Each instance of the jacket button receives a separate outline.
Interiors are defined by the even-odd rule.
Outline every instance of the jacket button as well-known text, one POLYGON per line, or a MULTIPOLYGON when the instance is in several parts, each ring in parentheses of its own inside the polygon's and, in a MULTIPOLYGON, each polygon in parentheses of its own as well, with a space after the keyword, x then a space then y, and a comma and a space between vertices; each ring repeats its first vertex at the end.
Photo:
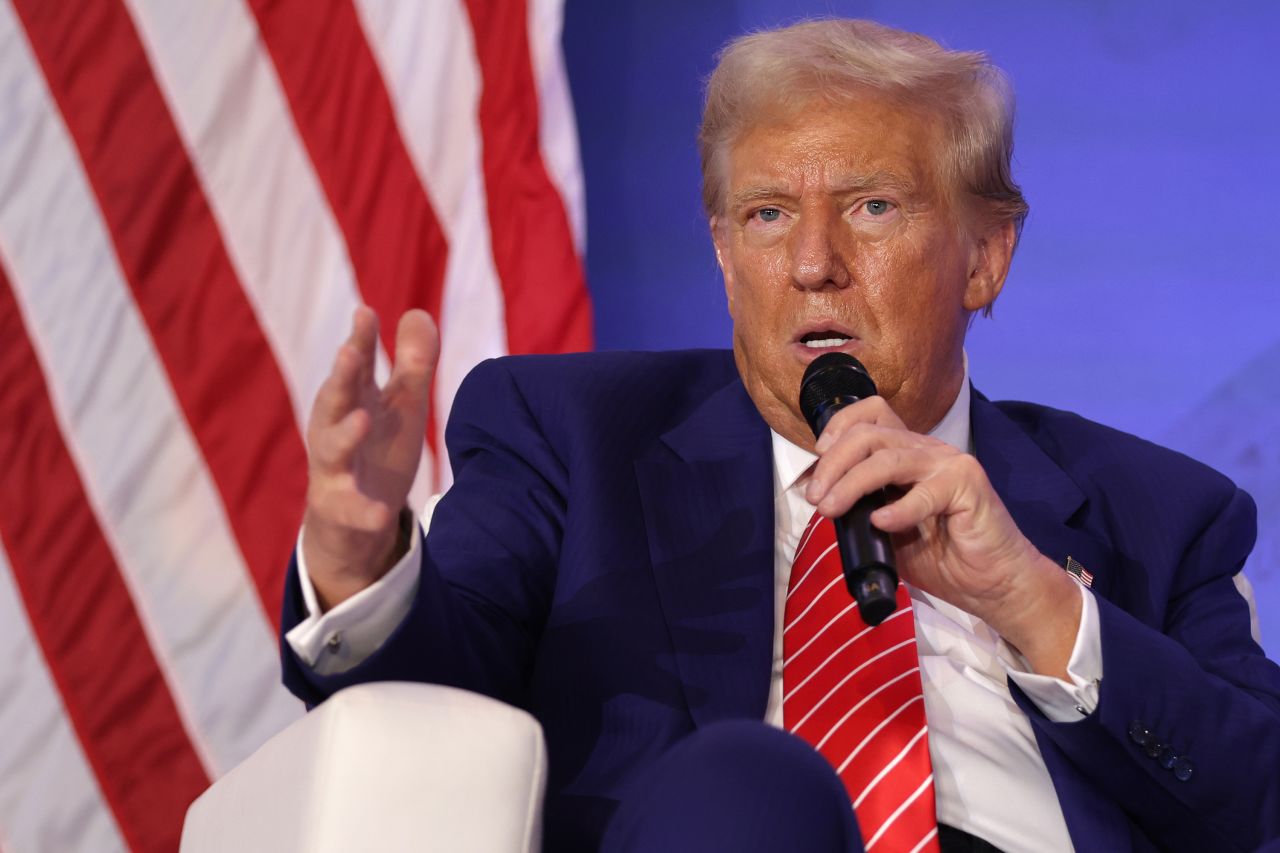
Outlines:
POLYGON ((1167 747, 1161 743, 1154 737, 1150 737, 1148 741, 1144 746, 1144 750, 1148 756, 1153 759, 1157 759, 1167 747))
POLYGON ((1172 770, 1174 775, 1179 781, 1186 782, 1192 777, 1194 769, 1191 761, 1185 757, 1179 757, 1172 763, 1172 770))
POLYGON ((1161 766, 1167 770, 1172 770, 1178 758, 1174 750, 1166 745, 1160 752, 1158 759, 1161 766))
POLYGON ((1141 721, 1134 720, 1130 725, 1128 731, 1129 736, 1132 741, 1140 746, 1146 746, 1151 738, 1151 733, 1141 721))

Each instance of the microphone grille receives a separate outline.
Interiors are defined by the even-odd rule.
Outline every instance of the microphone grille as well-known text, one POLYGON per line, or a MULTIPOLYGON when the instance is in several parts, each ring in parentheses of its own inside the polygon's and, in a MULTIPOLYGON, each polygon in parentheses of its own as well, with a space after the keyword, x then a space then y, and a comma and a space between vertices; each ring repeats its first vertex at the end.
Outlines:
POLYGON ((861 399, 878 394, 875 385, 864 366, 854 356, 836 352, 822 355, 809 364, 803 375, 800 391, 800 410, 812 427, 826 404, 838 398, 850 398, 861 399))

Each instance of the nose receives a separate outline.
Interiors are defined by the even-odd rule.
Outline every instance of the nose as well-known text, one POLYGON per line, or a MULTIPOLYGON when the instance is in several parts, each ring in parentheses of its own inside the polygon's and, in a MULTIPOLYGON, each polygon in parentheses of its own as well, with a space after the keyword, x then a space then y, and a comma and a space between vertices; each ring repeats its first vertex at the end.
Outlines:
POLYGON ((821 290, 829 287, 844 288, 850 283, 850 276, 846 258, 847 248, 843 246, 840 216, 835 210, 809 208, 803 211, 789 233, 789 250, 792 278, 797 287, 808 290, 821 290))

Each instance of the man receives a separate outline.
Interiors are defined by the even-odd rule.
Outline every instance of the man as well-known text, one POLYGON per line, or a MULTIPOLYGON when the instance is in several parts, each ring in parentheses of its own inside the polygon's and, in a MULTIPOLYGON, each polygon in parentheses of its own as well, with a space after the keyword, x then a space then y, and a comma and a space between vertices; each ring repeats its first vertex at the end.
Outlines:
POLYGON ((1231 583, 1254 539, 1252 502, 1222 477, 1184 458, 1069 415, 1025 404, 994 405, 970 390, 962 342, 971 319, 1000 295, 1026 206, 1010 174, 1012 104, 999 74, 979 55, 946 51, 928 39, 863 22, 827 20, 749 36, 730 45, 710 82, 701 136, 705 204, 734 324, 732 359, 727 353, 608 354, 499 360, 478 367, 457 396, 448 436, 456 483, 440 502, 424 542, 401 512, 419 452, 437 338, 428 317, 412 312, 400 320, 393 375, 382 390, 372 382, 375 318, 362 309, 317 400, 307 435, 312 460, 307 515, 286 601, 286 683, 310 703, 356 681, 415 678, 464 686, 530 709, 544 725, 551 757, 546 829, 548 849, 594 849, 613 813, 683 739, 722 720, 764 719, 793 731, 829 760, 848 790, 869 849, 928 849, 955 844, 952 826, 973 850, 1251 849, 1280 832, 1280 673, 1249 637, 1247 608, 1231 583), (907 638, 887 648, 913 665, 886 678, 909 692, 856 745, 834 753, 845 719, 880 689, 838 693, 864 663, 847 657, 864 640, 848 605, 816 628, 798 627, 830 601, 803 584, 830 561, 802 559, 823 524, 808 529, 811 513, 839 517, 861 496, 889 485, 902 493, 872 520, 894 536, 907 638), (815 356, 846 351, 865 363, 881 394, 840 411, 816 443, 797 406, 801 374, 815 356), (854 756, 891 722, 923 708, 928 727, 887 750, 883 768, 854 756), (896 808, 869 818, 864 799, 909 763, 923 774, 896 808), (816 679, 830 679, 831 690, 796 705, 816 679), (820 649, 820 661, 801 675, 791 665, 820 649), (806 730, 814 714, 832 715, 823 732, 806 730))

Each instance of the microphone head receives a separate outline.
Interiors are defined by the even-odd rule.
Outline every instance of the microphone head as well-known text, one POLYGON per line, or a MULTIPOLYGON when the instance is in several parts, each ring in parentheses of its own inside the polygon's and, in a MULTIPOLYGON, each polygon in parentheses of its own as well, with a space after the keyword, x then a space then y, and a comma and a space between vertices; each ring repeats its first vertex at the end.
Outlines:
POLYGON ((836 410, 866 397, 877 395, 876 386, 863 365, 854 357, 845 353, 834 352, 821 355, 808 365, 802 377, 800 392, 800 409, 816 436, 820 435, 830 417, 836 410))

